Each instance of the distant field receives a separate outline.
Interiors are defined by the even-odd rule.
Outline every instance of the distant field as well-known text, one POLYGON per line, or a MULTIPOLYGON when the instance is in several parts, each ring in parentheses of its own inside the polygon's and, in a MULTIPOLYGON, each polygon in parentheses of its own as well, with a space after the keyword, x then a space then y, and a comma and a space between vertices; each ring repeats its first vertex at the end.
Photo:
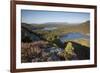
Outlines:
POLYGON ((78 39, 74 40, 69 40, 75 42, 87 47, 90 47, 90 41, 86 39, 78 39))

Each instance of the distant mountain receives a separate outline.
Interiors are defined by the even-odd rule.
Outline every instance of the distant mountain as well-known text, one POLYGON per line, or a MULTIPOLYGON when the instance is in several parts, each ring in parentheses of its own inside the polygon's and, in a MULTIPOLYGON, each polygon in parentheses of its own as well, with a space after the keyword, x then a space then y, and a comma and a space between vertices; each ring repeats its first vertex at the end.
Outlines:
POLYGON ((87 21, 80 24, 81 25, 86 25, 90 26, 90 21, 87 21))
POLYGON ((70 23, 64 22, 46 22, 48 23, 44 23, 42 24, 46 24, 49 25, 47 24, 54 25, 68 25, 70 23))
MULTIPOLYGON (((70 32, 77 32, 85 34, 89 34, 90 32, 90 21, 87 21, 79 24, 71 24, 63 22, 50 22, 42 24, 31 24, 21 23, 21 26, 26 28, 30 30, 30 31, 39 30, 40 31, 45 28, 55 28, 53 27, 58 28, 52 31, 55 31, 59 33, 66 34, 70 32)), ((47 31, 46 29, 45 31, 47 31)))
POLYGON ((84 31, 84 33, 90 33, 90 21, 85 21, 87 22, 84 22, 78 26, 77 27, 82 31, 84 31))
POLYGON ((85 23, 91 24, 90 23, 89 19, 88 21, 84 22, 85 23))
MULTIPOLYGON (((90 22, 91 21, 85 21, 87 22, 77 23, 73 23, 61 22, 51 22, 43 23, 43 25, 48 26, 89 26, 90 22)), ((41 25, 41 24, 40 23, 40 25, 41 25)))
POLYGON ((87 22, 77 23, 73 23, 61 22, 48 22, 40 24, 32 23, 33 24, 22 23, 22 26, 27 26, 28 24, 28 28, 30 26, 35 26, 33 27, 40 26, 46 26, 44 27, 51 26, 72 26, 76 25, 74 26, 85 25, 90 24, 90 21, 85 21, 87 22))
POLYGON ((40 24, 49 25, 78 25, 84 23, 88 23, 89 25, 90 21, 89 20, 81 23, 74 23, 62 22, 49 22, 37 24, 38 23, 34 23, 32 24, 42 25, 40 24))

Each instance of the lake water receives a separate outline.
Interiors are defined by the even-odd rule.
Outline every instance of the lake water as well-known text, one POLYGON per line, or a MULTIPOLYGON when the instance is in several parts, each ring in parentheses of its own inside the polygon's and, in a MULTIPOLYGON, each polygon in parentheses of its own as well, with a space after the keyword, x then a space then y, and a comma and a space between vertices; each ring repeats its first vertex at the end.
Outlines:
POLYGON ((72 40, 77 39, 81 39, 81 38, 89 40, 90 38, 90 36, 89 35, 85 35, 80 33, 76 33, 72 32, 73 33, 69 33, 60 37, 60 39, 63 43, 64 42, 67 40, 72 40))
POLYGON ((41 30, 48 30, 46 31, 50 30, 54 30, 58 28, 56 27, 46 27, 41 30))

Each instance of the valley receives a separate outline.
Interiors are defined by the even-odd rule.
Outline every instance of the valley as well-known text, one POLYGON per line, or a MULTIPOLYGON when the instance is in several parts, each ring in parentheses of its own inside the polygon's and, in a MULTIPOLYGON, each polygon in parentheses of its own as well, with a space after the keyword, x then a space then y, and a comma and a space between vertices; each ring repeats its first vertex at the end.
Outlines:
POLYGON ((89 21, 88 21, 74 25, 73 24, 56 22, 40 24, 35 24, 35 23, 33 24, 21 23, 21 59, 22 59, 21 61, 25 63, 30 62, 39 62, 56 61, 73 60, 83 60, 90 59, 90 43, 89 45, 90 39, 90 35, 89 37, 90 29, 89 21), (69 50, 67 51, 66 52, 66 47, 67 47, 70 46, 69 50))

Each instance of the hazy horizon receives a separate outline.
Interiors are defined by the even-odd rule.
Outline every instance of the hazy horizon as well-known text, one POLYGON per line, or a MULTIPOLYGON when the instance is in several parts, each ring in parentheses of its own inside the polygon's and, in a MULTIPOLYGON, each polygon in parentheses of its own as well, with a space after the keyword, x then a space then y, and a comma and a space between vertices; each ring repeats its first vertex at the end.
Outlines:
POLYGON ((86 21, 90 21, 90 14, 89 13, 77 12, 69 12, 65 11, 67 12, 63 11, 51 11, 37 10, 21 10, 21 23, 24 23, 33 24, 31 23, 36 24, 50 23, 54 22, 55 24, 56 22, 63 23, 68 23, 72 24, 81 23, 86 21))

